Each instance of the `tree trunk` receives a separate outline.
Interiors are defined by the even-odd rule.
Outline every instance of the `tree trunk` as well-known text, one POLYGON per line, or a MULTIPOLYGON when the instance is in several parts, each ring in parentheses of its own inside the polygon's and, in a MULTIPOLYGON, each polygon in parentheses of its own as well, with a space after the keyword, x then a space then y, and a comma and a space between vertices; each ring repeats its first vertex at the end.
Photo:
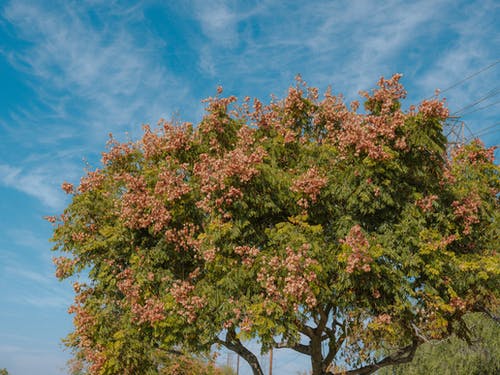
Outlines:
POLYGON ((310 344, 311 352, 312 375, 324 375, 323 362, 323 357, 321 349, 321 336, 316 335, 311 338, 310 344))

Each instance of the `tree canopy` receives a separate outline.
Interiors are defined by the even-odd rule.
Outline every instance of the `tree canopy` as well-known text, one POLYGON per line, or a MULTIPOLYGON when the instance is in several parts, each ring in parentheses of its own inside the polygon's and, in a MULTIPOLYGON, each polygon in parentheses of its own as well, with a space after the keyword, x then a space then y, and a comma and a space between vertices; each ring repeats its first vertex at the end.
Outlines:
POLYGON ((356 101, 346 105, 342 97, 329 91, 322 95, 299 79, 284 99, 264 104, 257 99, 224 97, 220 88, 216 96, 206 99, 206 114, 197 126, 160 120, 156 128, 145 126, 141 140, 120 142, 111 137, 100 168, 88 171, 77 187, 65 182, 62 187, 73 199, 61 216, 47 218, 54 223, 53 247, 64 255, 54 259, 60 279, 84 274, 86 280, 74 282, 75 301, 69 311, 74 315, 74 331, 66 340, 89 374, 157 374, 162 365, 155 355, 180 349, 203 354, 216 344, 236 352, 249 363, 255 375, 264 374, 256 356, 245 346, 249 339, 260 343, 263 353, 272 348, 290 348, 311 357, 312 375, 336 373, 340 366, 347 366, 347 374, 370 374, 382 367, 410 361, 420 344, 454 334, 467 340, 469 331, 463 315, 471 311, 494 312, 498 304, 500 264, 498 259, 500 168, 494 164, 493 149, 485 149, 479 140, 447 152, 442 126, 449 114, 444 102, 436 97, 404 110, 401 102, 406 94, 398 74, 388 79, 381 78, 376 89, 363 93, 364 109, 356 101))

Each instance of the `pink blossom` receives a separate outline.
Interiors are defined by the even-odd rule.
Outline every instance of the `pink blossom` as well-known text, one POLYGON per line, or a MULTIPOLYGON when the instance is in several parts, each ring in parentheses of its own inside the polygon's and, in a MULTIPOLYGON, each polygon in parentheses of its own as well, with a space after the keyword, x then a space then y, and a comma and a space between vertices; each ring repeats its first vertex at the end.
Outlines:
POLYGON ((461 219, 464 224, 464 229, 463 233, 467 235, 471 233, 472 225, 478 223, 479 223, 479 209, 481 205, 481 199, 477 193, 472 193, 467 196, 460 201, 454 201, 452 204, 454 214, 456 218, 461 219))
POLYGON ((444 104, 445 100, 440 101, 435 99, 431 100, 424 100, 419 106, 419 112, 423 113, 425 116, 430 117, 439 118, 437 119, 443 120, 447 119, 449 115, 449 111, 444 104))
POLYGON ((67 194, 73 194, 74 192, 74 188, 73 184, 66 182, 65 181, 62 185, 62 190, 67 194))
POLYGON ((306 195, 312 202, 316 202, 317 197, 322 189, 326 184, 328 180, 327 177, 322 177, 316 167, 312 167, 294 181, 291 187, 292 192, 302 193, 306 195))
POLYGON ((370 264, 373 260, 368 252, 369 248, 369 243, 359 225, 354 225, 351 229, 348 235, 345 239, 340 240, 340 242, 346 245, 351 249, 351 253, 347 260, 347 266, 346 271, 349 273, 353 273, 357 269, 367 272, 371 270, 370 264))
POLYGON ((431 211, 433 207, 433 203, 438 199, 438 195, 431 195, 418 199, 415 203, 423 212, 427 212, 431 211))

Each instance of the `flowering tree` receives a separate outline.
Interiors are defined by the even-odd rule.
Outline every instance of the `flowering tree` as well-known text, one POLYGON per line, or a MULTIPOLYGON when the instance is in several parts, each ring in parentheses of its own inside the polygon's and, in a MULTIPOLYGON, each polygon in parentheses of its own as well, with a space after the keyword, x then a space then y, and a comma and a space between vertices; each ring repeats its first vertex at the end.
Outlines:
POLYGON ((498 307, 499 269, 498 257, 500 169, 493 163, 493 152, 477 141, 447 153, 441 124, 449 114, 441 99, 428 100, 404 112, 399 101, 406 96, 398 75, 380 81, 373 92, 364 94, 364 112, 356 101, 348 105, 328 90, 321 99, 316 89, 307 87, 300 79, 284 99, 266 104, 247 98, 238 105, 235 97, 217 96, 206 101, 206 115, 198 126, 161 121, 155 130, 146 125, 140 141, 121 143, 111 138, 100 169, 89 171, 77 187, 65 182, 62 187, 73 199, 61 216, 48 218, 54 223, 55 249, 67 254, 55 259, 59 279, 83 273, 89 277, 87 283, 75 282, 74 331, 66 340, 89 374, 122 374, 157 373, 162 366, 153 353, 167 353, 182 348, 191 352, 207 352, 215 343, 235 352, 247 361, 255 375, 264 374, 256 356, 244 344, 250 340, 260 343, 263 353, 272 348, 289 348, 310 357, 313 375, 341 372, 341 364, 349 374, 370 374, 382 367, 411 361, 417 347, 426 341, 445 338, 454 333, 465 339, 469 333, 463 315, 471 311, 493 312, 498 307))

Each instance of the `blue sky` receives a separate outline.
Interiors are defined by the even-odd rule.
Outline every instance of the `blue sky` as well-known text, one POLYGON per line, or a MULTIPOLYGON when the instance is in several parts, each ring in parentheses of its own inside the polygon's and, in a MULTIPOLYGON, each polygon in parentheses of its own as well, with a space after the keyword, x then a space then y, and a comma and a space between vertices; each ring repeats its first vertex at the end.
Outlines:
MULTIPOLYGON (((359 90, 372 88, 379 77, 401 72, 408 94, 407 106, 432 95, 435 89, 453 87, 444 93, 451 112, 461 111, 466 126, 465 135, 480 134, 488 146, 500 144, 500 32, 500 3, 494 0, 468 1, 425 0, 421 1, 376 1, 362 0, 340 1, 225 1, 71 1, 16 1, 0 1, 0 367, 7 367, 13 375, 61 375, 68 353, 63 352, 60 341, 71 329, 71 317, 65 312, 72 299, 70 285, 55 280, 49 241, 51 226, 41 217, 60 213, 68 202, 60 187, 63 181, 78 182, 87 162, 96 167, 109 132, 121 138, 138 136, 142 123, 155 123, 161 117, 197 122, 203 114, 202 99, 215 93, 217 85, 223 85, 226 94, 257 97, 267 101, 272 93, 282 97, 298 72, 310 84, 324 90, 328 86, 354 100, 359 90)), ((308 367, 307 363, 294 353, 277 352, 275 374, 293 374, 308 367)))

